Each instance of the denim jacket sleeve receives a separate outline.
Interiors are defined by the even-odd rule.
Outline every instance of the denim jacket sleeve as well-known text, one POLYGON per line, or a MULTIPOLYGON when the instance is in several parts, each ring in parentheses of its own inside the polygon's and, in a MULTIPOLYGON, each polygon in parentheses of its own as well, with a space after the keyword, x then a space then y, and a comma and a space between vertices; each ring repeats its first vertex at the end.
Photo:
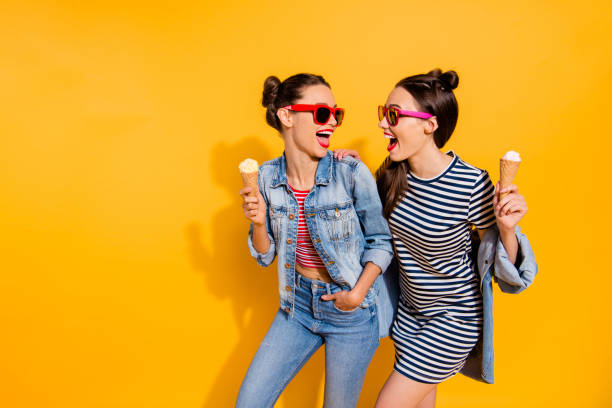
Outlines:
POLYGON ((519 246, 516 263, 514 264, 508 259, 508 255, 500 238, 497 238, 494 273, 495 280, 502 292, 516 294, 521 292, 531 285, 538 271, 538 268, 533 251, 527 238, 520 230, 520 227, 516 226, 515 231, 519 246))
POLYGON ((269 266, 274 260, 276 253, 276 246, 274 238, 271 233, 269 213, 269 204, 266 198, 265 190, 264 190, 262 182, 262 171, 260 171, 258 175, 258 187, 264 199, 266 206, 266 214, 265 221, 268 237, 270 241, 270 247, 266 253, 260 253, 254 248, 252 240, 253 238, 253 224, 250 225, 248 236, 248 245, 251 256, 255 258, 260 266, 265 267, 269 266))
POLYGON ((508 255, 499 237, 497 226, 495 224, 492 228, 488 229, 481 241, 474 244, 478 246, 478 270, 480 277, 483 302, 483 331, 481 339, 470 353, 463 368, 461 369, 461 373, 471 378, 488 383, 494 384, 493 314, 493 295, 492 280, 494 279, 501 290, 506 293, 520 293, 530 285, 533 281, 538 269, 529 241, 525 235, 520 232, 519 226, 515 227, 515 232, 519 245, 519 251, 515 265, 508 259, 508 255))
POLYGON ((386 270, 393 256, 393 251, 391 243, 391 234, 387 223, 382 214, 382 206, 374 178, 365 164, 359 161, 355 168, 353 198, 354 196, 354 207, 362 227, 365 241, 365 246, 361 261, 363 267, 368 262, 372 262, 381 268, 382 272, 386 270))

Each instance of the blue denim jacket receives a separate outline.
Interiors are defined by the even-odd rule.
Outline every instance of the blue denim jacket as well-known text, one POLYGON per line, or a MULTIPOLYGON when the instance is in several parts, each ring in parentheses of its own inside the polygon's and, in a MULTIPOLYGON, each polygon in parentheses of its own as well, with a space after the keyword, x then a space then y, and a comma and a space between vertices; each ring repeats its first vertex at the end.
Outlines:
MULTIPOLYGON (((313 244, 333 280, 345 290, 351 290, 355 285, 366 263, 371 261, 385 271, 393 256, 390 231, 382 213, 382 208, 374 178, 365 164, 350 157, 338 161, 329 150, 318 164, 314 186, 304 200, 304 213, 313 244)), ((258 180, 258 186, 267 207, 266 225, 271 245, 266 253, 257 253, 252 242, 253 224, 249 231, 248 244, 251 254, 261 266, 269 266, 278 255, 278 278, 281 309, 294 316, 295 269, 298 222, 298 203, 288 184, 286 173, 286 160, 284 155, 260 165, 258 180)), ((380 337, 387 336, 393 319, 393 303, 382 275, 375 281, 360 306, 364 308, 376 303, 380 337)))
POLYGON ((531 285, 537 273, 538 268, 533 251, 527 238, 517 225, 515 231, 519 245, 516 264, 512 264, 502 243, 497 228, 495 227, 486 232, 479 246, 477 263, 479 274, 483 299, 483 330, 482 337, 469 355, 461 373, 471 378, 488 383, 493 384, 494 380, 493 320, 493 301, 492 280, 497 283, 502 292, 518 294, 531 285))

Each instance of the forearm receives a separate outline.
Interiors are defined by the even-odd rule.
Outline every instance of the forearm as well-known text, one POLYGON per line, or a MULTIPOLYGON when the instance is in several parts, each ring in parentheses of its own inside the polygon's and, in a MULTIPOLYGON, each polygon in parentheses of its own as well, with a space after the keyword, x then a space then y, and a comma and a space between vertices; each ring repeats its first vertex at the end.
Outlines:
POLYGON ((253 224, 253 231, 252 240, 253 246, 257 252, 264 254, 267 253, 270 248, 271 243, 268 235, 267 230, 265 223, 263 224, 253 224))
POLYGON ((381 268, 372 262, 367 262, 364 268, 360 277, 354 287, 351 291, 355 296, 356 299, 361 303, 366 296, 369 290, 378 276, 381 274, 381 268))
POLYGON ((516 263, 516 258, 518 253, 518 249, 519 245, 514 229, 508 230, 500 230, 499 234, 503 245, 508 255, 508 259, 512 264, 516 263))

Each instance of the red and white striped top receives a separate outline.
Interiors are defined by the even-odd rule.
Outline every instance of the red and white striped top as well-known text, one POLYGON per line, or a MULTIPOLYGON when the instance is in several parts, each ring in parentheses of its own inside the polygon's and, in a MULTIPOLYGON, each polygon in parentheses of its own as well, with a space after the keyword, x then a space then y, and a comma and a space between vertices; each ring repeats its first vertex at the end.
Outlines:
POLYGON ((321 260, 312 243, 308 228, 305 220, 304 209, 304 200, 310 191, 297 190, 290 186, 298 202, 299 207, 298 228, 296 252, 296 262, 303 267, 314 268, 325 268, 325 264, 321 260))

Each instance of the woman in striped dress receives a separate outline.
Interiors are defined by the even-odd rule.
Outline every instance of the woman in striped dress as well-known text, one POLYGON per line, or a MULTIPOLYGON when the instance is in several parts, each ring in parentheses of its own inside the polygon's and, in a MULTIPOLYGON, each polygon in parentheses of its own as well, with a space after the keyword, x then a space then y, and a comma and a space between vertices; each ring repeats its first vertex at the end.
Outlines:
POLYGON ((392 329, 392 337, 396 350, 394 370, 380 392, 376 408, 435 407, 436 385, 460 371, 482 332, 482 298, 479 288, 479 280, 472 267, 470 234, 473 226, 481 235, 497 222, 502 241, 511 261, 515 262, 519 246, 513 228, 528 210, 525 201, 514 185, 502 191, 511 193, 499 201, 488 173, 465 162, 453 151, 445 153, 440 150, 451 136, 457 120, 458 108, 453 91, 458 85, 458 75, 453 71, 434 70, 426 74, 411 76, 400 81, 388 96, 386 105, 379 107, 379 125, 388 141, 389 156, 378 170, 376 176, 384 214, 389 223, 399 269, 401 292, 397 316, 392 329))
POLYGON ((396 359, 393 371, 378 396, 377 407, 431 407, 435 405, 436 385, 457 373, 462 367, 469 353, 475 345, 482 330, 482 300, 477 276, 472 268, 470 231, 474 226, 481 235, 497 221, 502 241, 511 261, 515 263, 518 247, 514 227, 528 210, 525 201, 514 185, 507 189, 510 194, 498 201, 488 173, 467 163, 452 151, 445 153, 440 150, 449 139, 456 125, 458 109, 453 90, 458 86, 458 75, 453 71, 434 70, 426 74, 410 76, 400 81, 389 95, 385 106, 379 107, 379 126, 389 140, 389 155, 376 174, 385 216, 388 220, 400 269, 400 299, 397 316, 392 331, 392 337, 396 347, 396 359))

